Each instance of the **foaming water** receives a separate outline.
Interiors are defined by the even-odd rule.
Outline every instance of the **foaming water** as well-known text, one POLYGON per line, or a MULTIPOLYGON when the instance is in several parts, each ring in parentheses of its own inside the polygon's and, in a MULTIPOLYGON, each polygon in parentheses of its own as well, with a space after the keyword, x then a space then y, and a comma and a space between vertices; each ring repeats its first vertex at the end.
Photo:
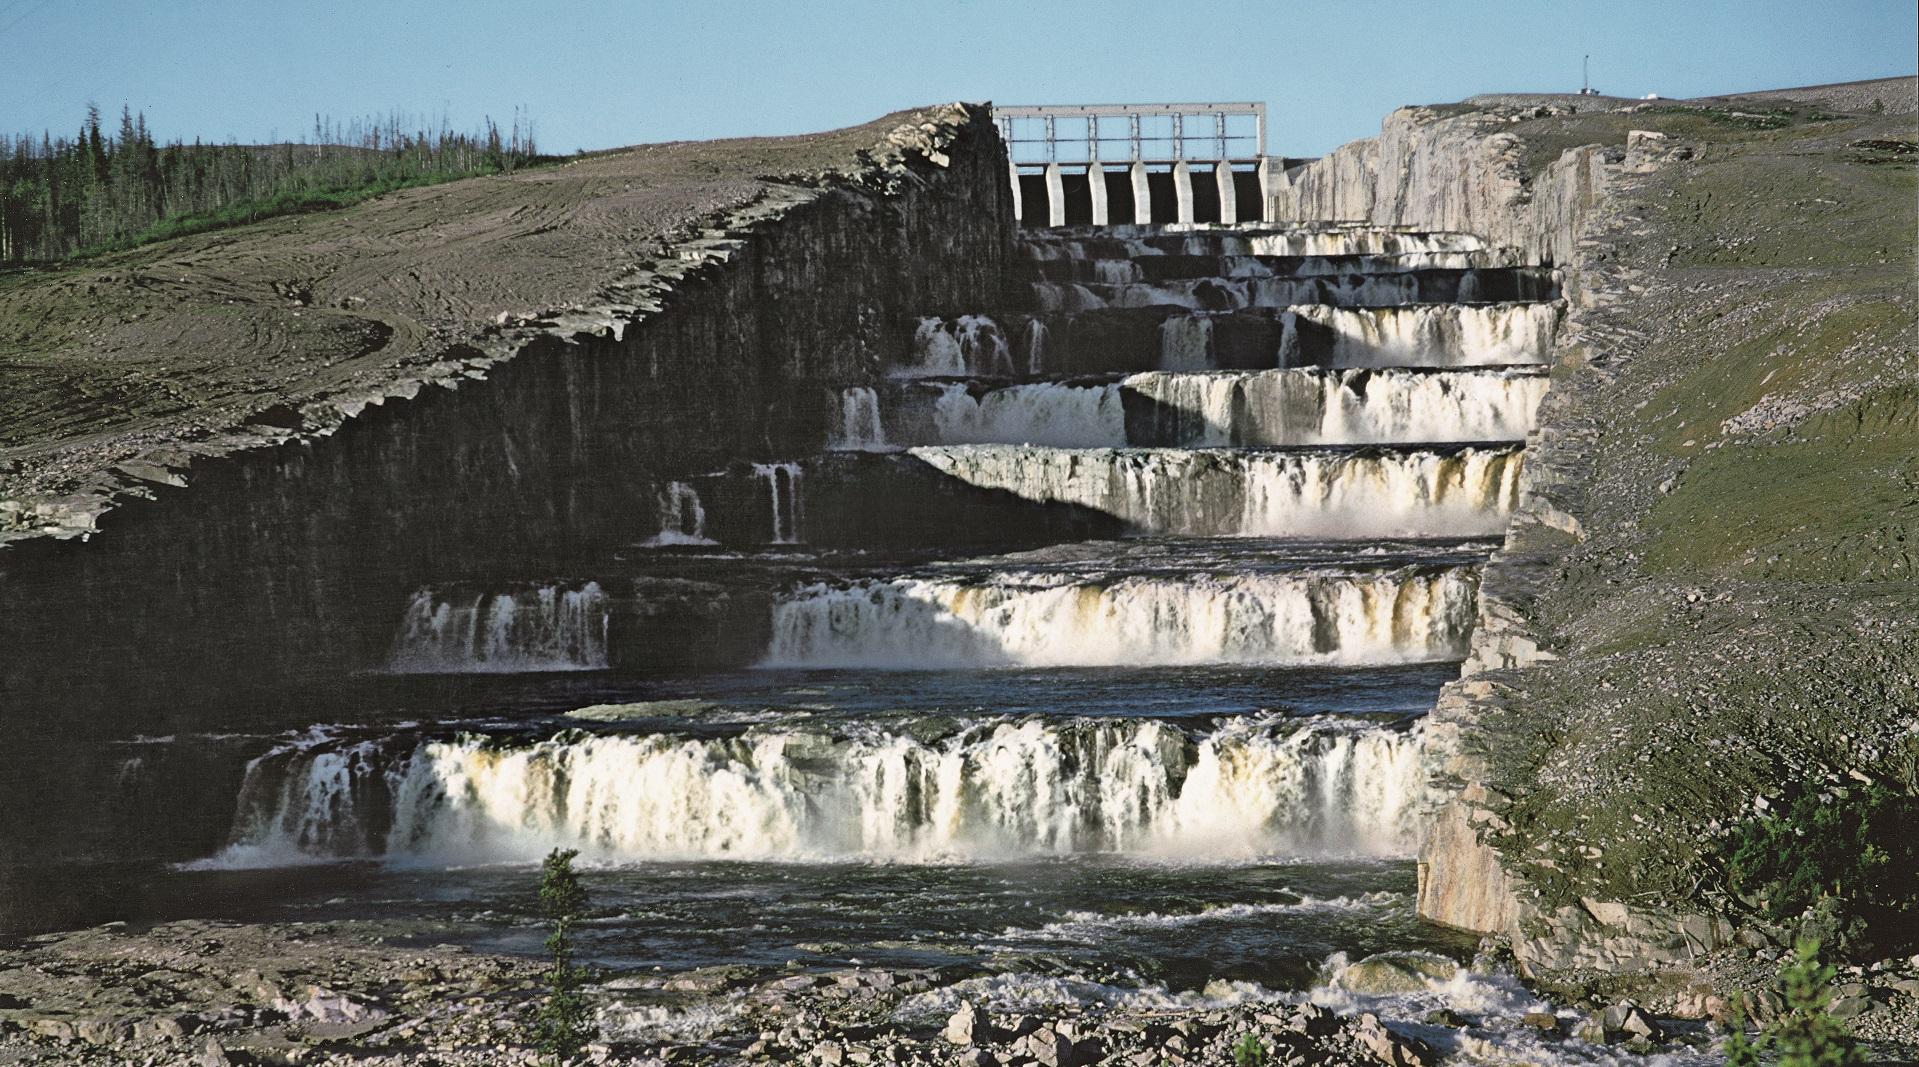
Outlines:
POLYGON ((588 582, 576 587, 547 585, 500 593, 466 593, 425 588, 416 592, 409 601, 391 649, 388 670, 407 673, 522 672, 595 669, 607 667, 608 598, 598 583, 588 582))
POLYGON ((644 543, 650 546, 708 546, 718 544, 705 536, 706 513, 695 487, 686 482, 674 481, 666 484, 656 496, 656 517, 660 531, 644 543))
POLYGON ((1190 535, 1371 537, 1488 535, 1502 530, 1519 492, 1520 452, 1515 448, 1465 448, 1447 452, 1424 450, 1384 452, 1264 452, 1188 449, 1064 449, 979 445, 914 448, 910 453, 951 476, 977 487, 1005 490, 1029 501, 1073 504, 1116 517, 1140 532, 1190 535))
POLYGON ((857 386, 844 389, 841 393, 829 447, 836 450, 865 451, 878 451, 887 449, 887 442, 881 421, 877 394, 871 387, 857 386))
POLYGON ((983 388, 962 383, 921 383, 897 394, 891 407, 896 433, 912 444, 1022 444, 1065 448, 1291 446, 1464 442, 1523 439, 1549 383, 1540 372, 1506 369, 1428 371, 1303 368, 1271 371, 1185 373, 1147 372, 1108 382, 1046 382, 983 388))
POLYGON ((769 544, 798 544, 803 542, 803 528, 804 514, 802 489, 803 467, 797 462, 753 464, 754 473, 766 486, 770 519, 769 544))
POLYGON ((1229 275, 1108 282, 1107 277, 1124 277, 1123 272, 1106 269, 1113 261, 1093 260, 1095 282, 1034 282, 1031 287, 1037 309, 1043 312, 1073 312, 1109 308, 1180 307, 1192 310, 1219 311, 1313 305, 1346 308, 1382 308, 1448 302, 1472 303, 1485 300, 1488 290, 1504 294, 1506 299, 1539 299, 1553 296, 1553 287, 1544 276, 1506 272, 1488 278, 1476 270, 1439 269, 1422 272, 1276 275, 1257 260, 1226 257, 1214 269, 1234 272, 1229 275))
POLYGON ((1295 446, 1511 440, 1522 438, 1533 424, 1534 412, 1549 383, 1540 375, 1505 371, 1419 372, 1303 369, 1243 373, 1189 374, 1140 374, 1127 377, 1120 386, 1150 400, 1150 444, 1202 446, 1295 446))
POLYGON ((979 376, 1011 376, 1017 374, 1009 344, 999 325, 992 318, 981 315, 965 315, 949 321, 934 317, 922 318, 916 329, 912 363, 894 370, 894 375, 902 377, 979 376))
POLYGON ((1282 354, 1305 349, 1302 332, 1314 328, 1332 333, 1331 365, 1343 367, 1516 365, 1546 363, 1551 355, 1560 309, 1552 303, 1520 303, 1477 306, 1449 305, 1359 309, 1312 305, 1291 307, 1283 314, 1282 354))
POLYGON ((398 739, 286 746, 255 761, 247 770, 229 851, 212 863, 242 866, 306 861, 316 857, 370 857, 438 865, 531 860, 562 844, 601 859, 747 859, 815 862, 853 857, 915 862, 1110 852, 1212 862, 1275 855, 1404 855, 1432 804, 1416 732, 1342 722, 1253 715, 1195 732, 1150 720, 988 720, 933 738, 914 730, 813 731, 799 726, 756 727, 732 737, 564 733, 533 741, 472 736, 414 742, 398 739))
POLYGON ((1134 577, 1108 582, 1077 581, 1059 574, 1010 574, 987 579, 897 579, 808 586, 781 598, 774 607, 773 634, 764 666, 909 669, 1032 666, 1134 666, 1234 663, 1291 664, 1388 664, 1460 658, 1472 625, 1477 583, 1474 570, 1457 568, 1435 572, 1406 570, 1375 574, 1258 574, 1134 577))
POLYGON ((1489 248, 1480 237, 1468 233, 1418 232, 1356 227, 1305 228, 1266 232, 1251 228, 1170 225, 1162 227, 1113 226, 1104 228, 1096 235, 1085 233, 1021 233, 1020 249, 1029 259, 1093 259, 1160 255, 1306 257, 1388 256, 1406 259, 1429 256, 1473 257, 1465 260, 1438 261, 1466 266, 1503 265, 1513 262, 1510 252, 1489 248))
POLYGON ((933 440, 925 443, 953 444, 1009 442, 1062 447, 1095 447, 1125 444, 1126 424, 1122 398, 1116 386, 1082 386, 1064 383, 1046 382, 989 390, 977 395, 963 383, 943 383, 933 404, 931 424, 933 440))

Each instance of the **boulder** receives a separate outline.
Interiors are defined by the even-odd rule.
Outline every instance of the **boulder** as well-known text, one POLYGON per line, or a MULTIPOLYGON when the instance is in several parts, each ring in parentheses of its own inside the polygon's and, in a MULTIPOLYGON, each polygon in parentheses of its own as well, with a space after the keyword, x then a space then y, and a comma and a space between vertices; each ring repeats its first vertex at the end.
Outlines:
POLYGON ((1390 1030, 1375 1016, 1369 1013, 1361 1016, 1358 1024, 1352 1028, 1351 1034, 1355 1042, 1375 1059, 1389 1067, 1427 1067, 1438 1062, 1438 1056, 1434 1049, 1417 1039, 1398 1034, 1390 1030))
POLYGON ((1535 1011, 1526 1013, 1522 1018, 1522 1025, 1549 1034, 1557 1035, 1560 1029, 1560 1022, 1557 1016, 1549 1012, 1535 1011))
POLYGON ((1452 961, 1435 955, 1409 952, 1389 952, 1369 957, 1341 968, 1334 978, 1334 984, 1351 992, 1369 995, 1421 992, 1429 988, 1431 982, 1448 980, 1458 972, 1458 965, 1452 961))
POLYGON ((127 1020, 111 1016, 101 1016, 78 1020, 73 1028, 80 1039, 96 1045, 112 1046, 130 1041, 134 1035, 134 1025, 127 1020))
POLYGON ((962 1002, 958 1010, 950 1016, 942 1036, 950 1043, 964 1046, 990 1040, 991 1025, 981 1011, 970 1002, 962 1002))
POLYGON ((1049 1026, 1042 1026, 1023 1037, 1016 1047, 1016 1052, 1033 1060, 1042 1067, 1077 1067, 1081 1062, 1073 1042, 1049 1026))
POLYGON ((1607 1008, 1600 1016, 1600 1022, 1607 1036, 1622 1034, 1629 1039, 1635 1037, 1642 1038, 1653 1043, 1662 1042, 1665 1038, 1663 1030, 1632 1001, 1622 1001, 1607 1008))
POLYGON ((1826 1012, 1834 1019, 1843 1020, 1854 1018, 1870 1009, 1872 1002, 1870 996, 1861 994, 1842 995, 1832 1001, 1826 1012))

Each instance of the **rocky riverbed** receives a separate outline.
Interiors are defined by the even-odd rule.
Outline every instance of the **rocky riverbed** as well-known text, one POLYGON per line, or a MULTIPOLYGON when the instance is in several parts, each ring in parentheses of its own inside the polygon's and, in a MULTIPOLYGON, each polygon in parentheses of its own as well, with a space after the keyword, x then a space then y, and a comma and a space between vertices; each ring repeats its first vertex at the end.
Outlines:
MULTIPOLYGON (((1261 1049, 1264 1063, 1416 1067, 1443 1062, 1611 1062, 1622 1053, 1665 1052, 1673 1063, 1710 1062, 1716 1026, 1655 1017, 1629 1003, 1553 1006, 1526 994, 1515 983, 1469 972, 1439 957, 1395 952, 1356 962, 1330 961, 1320 986, 1284 995, 1226 982, 1187 994, 1103 986, 1071 976, 970 976, 933 969, 859 967, 786 972, 726 966, 679 972, 596 972, 589 992, 600 1034, 584 1057, 594 1063, 698 1063, 927 1064, 1151 1067, 1236 1062, 1235 1049, 1261 1049)), ((121 923, 29 939, 0 952, 0 1064, 532 1064, 542 1059, 528 1036, 543 995, 540 960, 478 952, 434 939, 448 931, 418 923, 368 922, 253 924, 184 920, 140 930, 121 923)), ((1919 967, 1901 967, 1855 979, 1875 1011, 1919 1013, 1919 967)))

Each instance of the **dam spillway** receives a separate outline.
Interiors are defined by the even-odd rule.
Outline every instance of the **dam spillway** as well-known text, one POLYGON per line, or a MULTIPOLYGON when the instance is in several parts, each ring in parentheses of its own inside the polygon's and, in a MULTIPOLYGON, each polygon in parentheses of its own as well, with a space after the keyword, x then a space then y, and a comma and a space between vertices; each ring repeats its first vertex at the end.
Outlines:
MULTIPOLYGON (((1419 719, 1469 648, 1483 562, 1512 514, 1561 310, 1556 274, 1470 235, 1348 226, 1281 228, 1250 222, 1229 226, 1128 225, 1024 230, 1006 240, 1003 275, 974 286, 918 284, 918 304, 840 309, 858 342, 817 330, 792 341, 774 323, 796 290, 760 294, 724 281, 648 334, 598 339, 524 411, 493 412, 465 385, 446 424, 478 428, 439 458, 470 495, 410 520, 403 561, 356 578, 351 613, 316 614, 312 655, 345 663, 337 694, 276 703, 274 729, 211 739, 225 763, 198 778, 208 830, 167 844, 194 878, 262 879, 316 864, 362 864, 371 880, 436 900, 487 897, 552 847, 577 848, 606 881, 662 907, 608 923, 608 940, 682 937, 672 918, 735 889, 794 909, 792 959, 933 960, 969 973, 1046 967, 1049 948, 1012 950, 986 964, 961 941, 857 932, 891 906, 935 932, 945 910, 982 915, 1005 903, 995 878, 1032 894, 1032 928, 1168 914, 1220 893, 1220 923, 1274 920, 1263 942, 1283 964, 1247 962, 1253 979, 1282 986, 1329 951, 1375 943, 1347 928, 1332 940, 1286 924, 1303 914, 1408 915, 1412 854, 1433 804, 1419 719), (739 337, 741 317, 764 312, 777 343, 739 337), (1288 898, 1268 911, 1245 902, 1277 885, 1288 898)), ((740 273, 801 286, 866 265, 766 254, 740 273)), ((181 776, 154 749, 129 755, 116 772, 132 797, 161 793, 181 776)), ((368 452, 401 481, 435 451, 390 427, 368 452)), ((1136 976, 1153 961, 1080 947, 1076 961, 1136 976)), ((730 960, 703 952, 658 959, 668 969, 730 960)))
POLYGON ((1553 276, 1458 234, 1200 229, 1183 233, 1136 229, 1022 234, 1006 304, 919 319, 877 372, 802 396, 821 431, 814 451, 755 456, 646 486, 623 550, 559 577, 450 581, 407 591, 380 671, 394 678, 580 678, 598 702, 554 718, 490 717, 455 728, 315 729, 254 758, 237 790, 225 842, 198 865, 213 870, 362 859, 414 872, 531 861, 558 844, 635 872, 660 864, 904 864, 929 887, 967 866, 1041 862, 1096 868, 1253 872, 1274 864, 1360 884, 1371 901, 1391 898, 1392 877, 1358 874, 1365 864, 1405 864, 1433 807, 1419 716, 1468 648, 1482 562, 1512 511, 1559 312, 1553 276), (1102 298, 1061 308, 1064 284, 1102 298))

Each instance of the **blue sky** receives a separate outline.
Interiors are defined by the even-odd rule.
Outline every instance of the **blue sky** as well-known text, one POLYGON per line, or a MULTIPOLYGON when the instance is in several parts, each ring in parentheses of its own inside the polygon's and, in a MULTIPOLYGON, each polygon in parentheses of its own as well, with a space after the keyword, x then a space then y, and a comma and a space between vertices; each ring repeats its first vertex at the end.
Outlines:
POLYGON ((1502 0, 1372 0, 1088 2, 1077 0, 820 0, 687 0, 0 0, 0 129, 76 129, 88 99, 114 114, 124 103, 145 110, 160 137, 260 140, 301 136, 317 110, 339 119, 394 110, 447 115, 460 127, 525 106, 549 152, 675 139, 802 132, 853 124, 903 106, 954 99, 1049 103, 1266 100, 1271 108, 1270 151, 1311 156, 1371 132, 1392 107, 1500 90, 1577 89, 1582 53, 1591 53, 1593 84, 1610 93, 1672 97, 1913 73, 1919 20, 1913 0, 1667 0, 1600 3, 1502 0))

